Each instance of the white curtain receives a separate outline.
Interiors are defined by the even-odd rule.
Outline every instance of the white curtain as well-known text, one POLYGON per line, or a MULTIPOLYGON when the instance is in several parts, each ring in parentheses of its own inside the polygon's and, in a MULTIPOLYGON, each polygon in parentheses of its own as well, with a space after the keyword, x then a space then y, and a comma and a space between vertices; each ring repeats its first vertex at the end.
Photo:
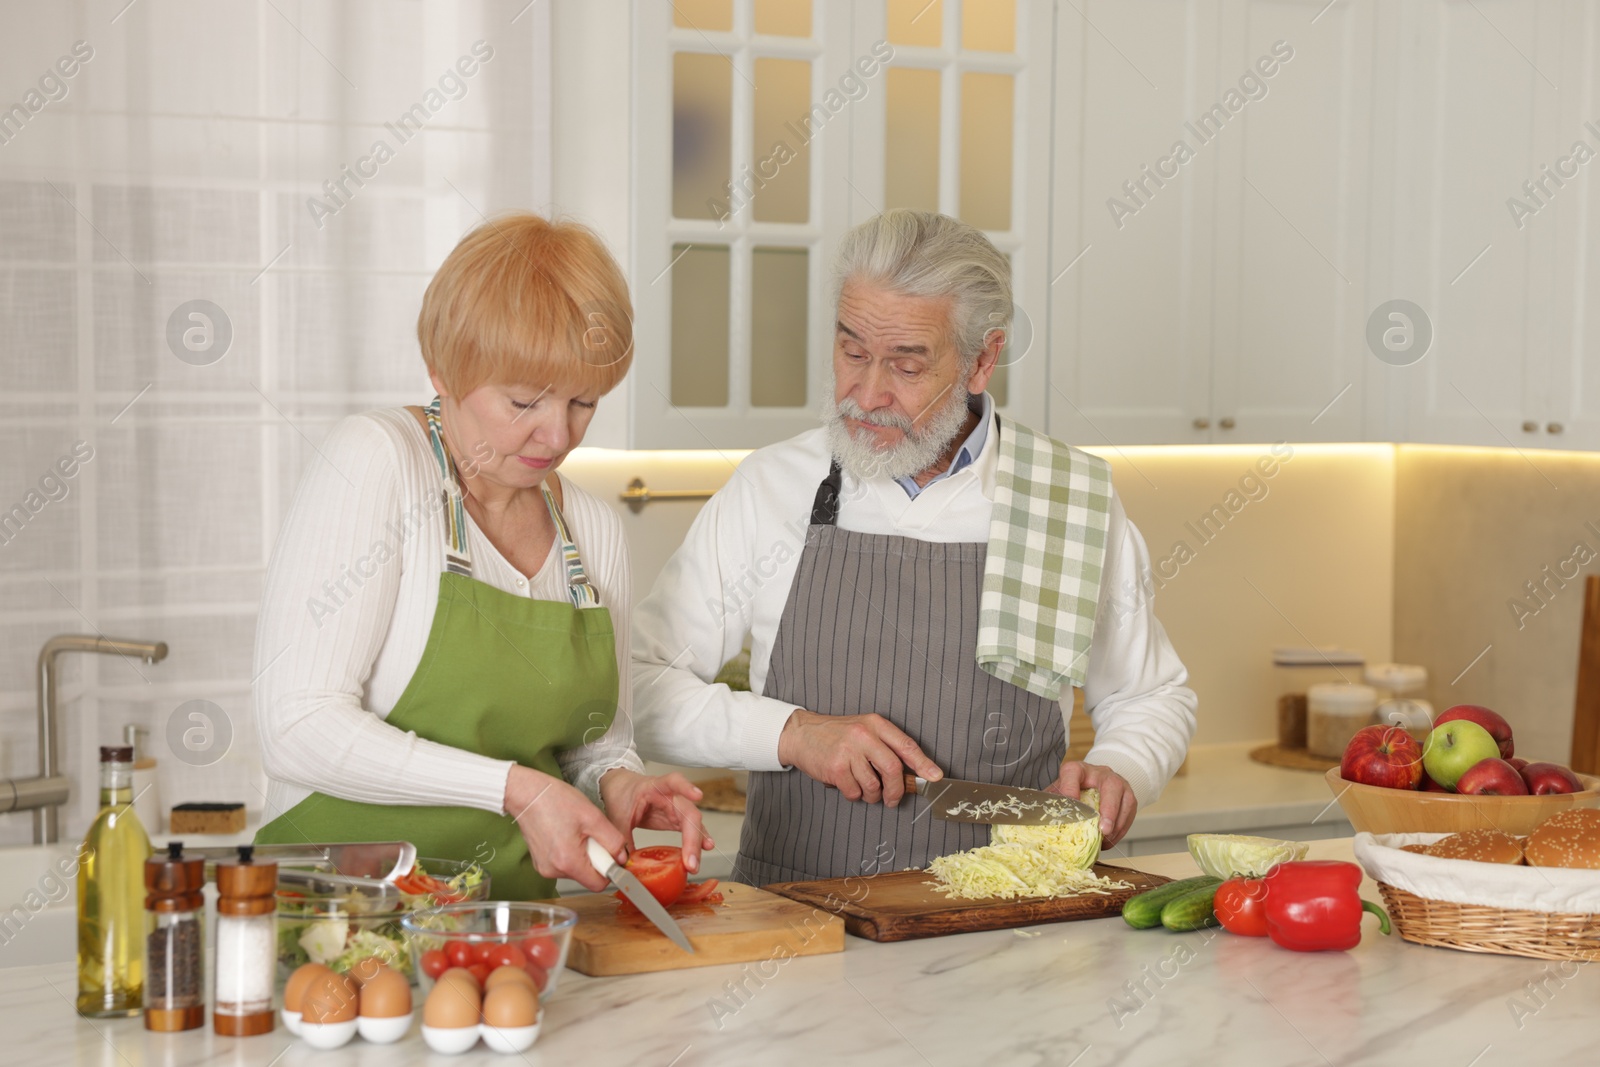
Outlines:
MULTIPOLYGON (((80 835, 95 808, 97 746, 120 741, 126 723, 147 728, 165 800, 264 801, 249 699, 255 617, 266 561, 295 486, 328 426, 348 412, 428 397, 414 330, 425 282, 462 233, 498 210, 549 208, 549 0, 350 0, 96 0, 92 2, 8 5, 0 56, 0 208, 0 369, 8 403, 0 434, 0 777, 35 774, 34 656, 50 633, 81 632, 167 641, 171 656, 155 666, 100 656, 65 663, 63 770, 75 779, 62 836, 80 835), (208 740, 189 716, 217 708, 208 740)), ((0 845, 28 841, 32 824, 27 813, 0 817, 0 845)))

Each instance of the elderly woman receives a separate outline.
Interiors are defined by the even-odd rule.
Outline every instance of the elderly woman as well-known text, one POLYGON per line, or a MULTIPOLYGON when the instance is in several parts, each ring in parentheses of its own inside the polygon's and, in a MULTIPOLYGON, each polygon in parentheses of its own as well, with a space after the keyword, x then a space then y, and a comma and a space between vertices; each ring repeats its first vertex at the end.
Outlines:
POLYGON ((484 862, 497 899, 552 897, 555 877, 570 877, 597 891, 606 885, 586 859, 586 838, 623 858, 634 827, 681 830, 685 865, 695 871, 704 839, 696 788, 680 776, 647 777, 631 743, 628 693, 630 572, 620 521, 605 505, 554 472, 583 438, 599 400, 625 375, 632 354, 630 304, 623 275, 595 235, 581 226, 524 214, 492 220, 466 236, 445 261, 424 295, 418 326, 421 351, 436 395, 429 406, 375 410, 344 419, 330 432, 302 481, 269 565, 256 646, 256 712, 270 795, 258 842, 410 840, 422 855, 484 862))

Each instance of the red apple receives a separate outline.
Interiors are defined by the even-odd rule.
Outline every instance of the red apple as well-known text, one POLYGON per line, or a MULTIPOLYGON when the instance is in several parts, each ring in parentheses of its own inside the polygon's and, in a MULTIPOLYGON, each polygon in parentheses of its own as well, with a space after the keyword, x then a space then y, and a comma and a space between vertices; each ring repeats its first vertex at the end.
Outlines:
POLYGON ((1496 742, 1502 759, 1509 759, 1514 753, 1513 732, 1508 722, 1497 713, 1483 706, 1463 704, 1452 707, 1436 717, 1434 723, 1435 727, 1452 721, 1463 720, 1473 722, 1487 730, 1496 742))
POLYGON ((1444 786, 1433 780, 1424 770, 1421 781, 1418 786, 1419 790, 1427 792, 1448 793, 1452 793, 1456 791, 1444 786))
POLYGON ((1528 787, 1517 770, 1504 759, 1488 758, 1478 762, 1461 775, 1456 784, 1456 791, 1462 794, 1508 796, 1528 794, 1528 787))
POLYGON ((1417 789, 1423 773, 1421 745, 1399 726, 1372 725, 1360 729, 1348 744, 1341 761, 1341 775, 1345 780, 1370 785, 1401 789, 1417 789))
POLYGON ((1582 791, 1584 786, 1569 768, 1549 762, 1533 762, 1522 769, 1521 774, 1530 793, 1536 795, 1567 794, 1582 791))
POLYGON ((1518 757, 1511 757, 1506 760, 1512 766, 1517 769, 1519 773, 1528 766, 1528 760, 1518 757))

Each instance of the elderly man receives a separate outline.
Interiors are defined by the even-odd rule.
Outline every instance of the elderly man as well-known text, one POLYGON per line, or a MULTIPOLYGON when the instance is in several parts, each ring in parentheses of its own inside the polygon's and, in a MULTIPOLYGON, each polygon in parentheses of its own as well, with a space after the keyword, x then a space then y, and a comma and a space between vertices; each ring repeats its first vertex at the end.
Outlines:
POLYGON ((923 799, 904 802, 903 774, 978 780, 1077 795, 1098 788, 1103 838, 1114 844, 1175 772, 1193 735, 1195 696, 1147 597, 1148 552, 1113 492, 1106 463, 996 414, 986 386, 995 371, 1012 309, 1009 262, 977 229, 943 215, 896 209, 847 232, 838 253, 832 400, 823 427, 753 453, 705 507, 636 614, 632 672, 638 747, 648 757, 681 764, 749 768, 748 806, 734 878, 755 885, 902 868, 987 842, 988 827, 930 819, 923 799), (1084 762, 1064 762, 1072 686, 1082 686, 1097 740, 1084 762), (736 692, 711 680, 749 639, 751 692, 736 692))

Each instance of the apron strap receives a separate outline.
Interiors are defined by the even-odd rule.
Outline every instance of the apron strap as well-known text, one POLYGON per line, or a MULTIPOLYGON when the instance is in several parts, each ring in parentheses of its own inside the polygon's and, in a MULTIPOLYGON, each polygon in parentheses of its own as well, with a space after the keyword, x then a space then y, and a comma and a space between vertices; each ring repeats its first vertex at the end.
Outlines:
POLYGON ((472 559, 467 533, 467 522, 462 491, 456 469, 443 442, 440 416, 441 400, 436 395, 425 410, 432 450, 440 469, 448 536, 446 547, 446 571, 471 577, 472 559))
POLYGON ((567 578, 568 593, 575 607, 580 609, 600 606, 599 597, 593 585, 589 582, 584 565, 565 519, 548 487, 543 487, 544 499, 561 543, 563 559, 567 578))
POLYGON ((810 521, 811 525, 835 525, 839 515, 842 483, 842 469, 838 459, 833 459, 828 476, 820 483, 815 496, 810 521))

